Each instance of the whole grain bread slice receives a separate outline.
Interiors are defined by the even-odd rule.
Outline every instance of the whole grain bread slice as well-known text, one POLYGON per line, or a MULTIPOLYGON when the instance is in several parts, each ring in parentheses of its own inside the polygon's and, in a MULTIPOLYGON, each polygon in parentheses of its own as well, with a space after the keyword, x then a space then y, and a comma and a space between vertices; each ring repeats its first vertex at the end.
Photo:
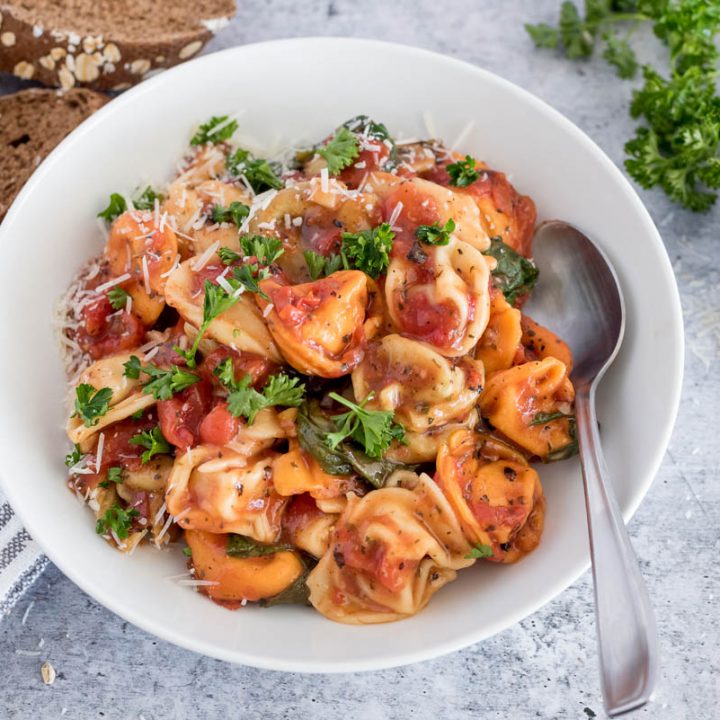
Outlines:
POLYGON ((11 72, 19 77, 66 89, 77 86, 83 86, 106 90, 122 90, 140 81, 150 73, 176 64, 197 54, 214 33, 226 25, 236 10, 236 0, 175 0, 168 2, 153 0, 0 0, 0 71, 11 72))
POLYGON ((76 88, 64 93, 56 90, 31 89, 0 97, 0 222, 4 216, 18 192, 39 164, 66 135, 108 100, 107 96, 82 88, 76 88))

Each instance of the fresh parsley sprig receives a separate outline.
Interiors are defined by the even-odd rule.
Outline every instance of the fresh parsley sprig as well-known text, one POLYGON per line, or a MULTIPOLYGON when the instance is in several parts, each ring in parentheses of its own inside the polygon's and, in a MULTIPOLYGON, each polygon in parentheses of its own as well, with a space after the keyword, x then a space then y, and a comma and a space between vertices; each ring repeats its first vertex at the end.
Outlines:
POLYGON ((272 189, 281 189, 283 184, 276 167, 266 160, 254 158, 249 151, 240 148, 233 152, 226 160, 226 166, 229 173, 235 177, 244 177, 256 193, 272 189))
POLYGON ((86 427, 90 427, 98 423, 100 418, 108 412, 112 395, 112 389, 105 387, 98 389, 87 383, 82 383, 76 387, 75 411, 74 415, 80 418, 86 427))
POLYGON ((119 310, 125 307, 127 303, 127 299, 131 296, 123 289, 117 286, 110 289, 107 293, 108 299, 114 310, 119 310))
POLYGON ((174 347, 175 352, 182 356, 190 368, 196 368, 196 356, 200 341, 212 321, 221 314, 231 308, 238 302, 239 294, 229 294, 221 287, 205 279, 204 287, 203 320, 190 350, 184 350, 178 346, 174 347))
POLYGON ((220 223, 232 223, 240 227, 249 214, 250 210, 249 206, 238 201, 232 201, 227 208, 220 205, 215 205, 212 209, 210 217, 213 222, 220 223))
POLYGON ((130 438, 130 444, 137 445, 146 448, 141 457, 141 463, 146 464, 155 454, 168 454, 172 452, 172 447, 162 433, 159 425, 153 428, 149 431, 144 431, 137 434, 130 438))
POLYGON ((655 34, 669 50, 669 70, 666 74, 648 65, 642 66, 643 86, 634 92, 630 110, 631 116, 643 122, 625 148, 626 154, 625 166, 630 175, 644 188, 660 187, 671 199, 694 211, 706 211, 715 203, 720 185, 720 100, 717 89, 719 52, 717 40, 720 29, 720 5, 706 0, 586 0, 583 18, 574 3, 567 0, 561 6, 559 25, 555 27, 545 24, 525 26, 538 47, 559 49, 570 59, 584 59, 590 57, 600 38, 606 43, 603 55, 622 78, 635 77, 639 64, 627 37, 640 22, 651 22, 655 34), (630 24, 628 35, 623 39, 612 29, 617 23, 630 24))
MULTIPOLYGON (((107 207, 102 211, 98 213, 98 217, 105 219, 109 223, 111 223, 128 209, 125 197, 117 193, 112 193, 107 207)), ((155 192, 149 185, 143 192, 132 200, 133 205, 136 210, 153 210, 155 201, 162 202, 164 198, 161 194, 155 192)))
POLYGON ((374 228, 356 233, 343 232, 341 253, 345 267, 351 267, 361 270, 374 279, 376 279, 387 270, 389 263, 389 256, 395 236, 389 224, 384 223, 374 228))
POLYGON ((147 375, 149 379, 143 384, 143 393, 152 395, 159 400, 167 400, 177 393, 200 381, 200 377, 176 365, 172 365, 168 368, 161 368, 151 363, 142 364, 137 356, 133 355, 124 364, 124 375, 131 379, 139 379, 141 374, 147 375))
POLYGON ((240 245, 246 257, 255 257, 259 263, 266 266, 275 262, 284 252, 282 241, 276 238, 269 237, 258 235, 245 235, 240 238, 240 245))
POLYGON ((289 376, 283 373, 271 376, 261 392, 256 391, 251 385, 252 381, 251 375, 245 374, 239 381, 235 377, 231 358, 227 358, 214 370, 215 374, 226 387, 230 391, 227 400, 229 412, 236 417, 244 417, 248 420, 248 424, 252 424, 256 416, 262 409, 273 406, 297 407, 302 404, 305 392, 305 386, 298 378, 289 376))
POLYGON ((405 430, 403 426, 393 422, 393 413, 389 411, 366 410, 365 405, 375 396, 372 392, 359 404, 354 403, 332 391, 328 396, 348 408, 348 412, 333 416, 337 430, 326 434, 325 439, 328 446, 332 449, 337 448, 339 444, 348 438, 352 439, 363 447, 368 456, 375 458, 380 458, 390 445, 393 440, 403 442, 405 437, 405 430))
POLYGON ((328 173, 331 175, 337 175, 344 169, 352 164, 359 154, 359 143, 357 137, 347 127, 341 126, 328 143, 324 147, 317 149, 317 154, 324 158, 327 163, 328 173))
POLYGON ((330 275, 335 272, 343 268, 343 259, 341 254, 331 254, 327 256, 322 255, 311 250, 304 251, 304 257, 312 280, 316 280, 321 277, 330 275))
POLYGON ((121 540, 127 539, 133 522, 133 518, 138 516, 139 512, 135 509, 126 510, 115 502, 97 521, 96 526, 96 533, 100 535, 110 534, 114 533, 117 538, 121 540))
POLYGON ((214 116, 208 121, 200 126, 190 142, 192 146, 220 143, 230 139, 238 128, 238 122, 234 119, 228 122, 228 115, 214 116))
POLYGON ((71 452, 66 455, 64 460, 66 467, 70 468, 78 464, 82 460, 83 455, 78 444, 74 444, 71 452))
POLYGON ((476 161, 471 155, 466 155, 464 159, 447 165, 446 169, 450 179, 449 181, 450 185, 458 187, 467 187, 479 179, 479 173, 476 169, 476 161))
POLYGON ((421 225, 417 227, 415 234, 418 240, 423 243, 432 245, 441 246, 449 245, 450 237, 456 227, 455 223, 453 219, 449 219, 442 228, 437 222, 432 225, 421 225))
POLYGON ((465 557, 467 559, 482 559, 492 557, 494 553, 492 547, 488 545, 479 543, 474 546, 465 557))

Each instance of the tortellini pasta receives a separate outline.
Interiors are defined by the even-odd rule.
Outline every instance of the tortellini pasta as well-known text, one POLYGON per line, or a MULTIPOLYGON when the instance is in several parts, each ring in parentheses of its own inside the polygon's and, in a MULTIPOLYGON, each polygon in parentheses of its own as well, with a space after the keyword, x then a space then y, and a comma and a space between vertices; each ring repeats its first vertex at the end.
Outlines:
POLYGON ((554 454, 562 453, 574 444, 571 410, 574 399, 574 389, 567 375, 567 369, 562 362, 552 357, 548 357, 541 361, 531 361, 497 373, 489 379, 480 399, 481 413, 490 420, 494 427, 519 446, 537 457, 551 459, 554 454))
POLYGON ((352 380, 356 400, 361 401, 372 393, 373 397, 366 405, 370 408, 391 411, 407 430, 420 433, 467 416, 474 406, 484 383, 483 365, 469 357, 454 362, 444 357, 431 346, 391 333, 368 346, 362 363, 353 371, 352 380))
POLYGON ((131 353, 124 353, 96 361, 82 372, 77 379, 76 387, 84 384, 89 385, 95 390, 106 388, 112 392, 108 411, 96 420, 95 424, 87 425, 74 413, 68 421, 67 432, 71 442, 82 445, 85 449, 89 449, 88 443, 103 429, 151 406, 156 402, 152 395, 142 393, 139 380, 130 378, 125 375, 124 363, 129 360, 131 353))
POLYGON ((452 434, 438 454, 436 480, 450 503, 463 529, 465 536, 474 544, 479 544, 491 550, 491 559, 500 562, 512 562, 535 547, 539 541, 544 515, 544 498, 539 478, 535 470, 530 467, 523 456, 495 438, 465 430, 460 430, 452 434))
MULTIPOLYGON (((252 297, 248 294, 240 296, 235 304, 212 321, 207 328, 206 336, 221 344, 232 348, 265 356, 276 362, 281 362, 282 358, 252 297)), ((203 284, 193 270, 193 260, 188 260, 181 264, 169 277, 165 290, 167 303, 177 310, 183 318, 197 328, 203 323, 203 284)), ((223 268, 217 265, 217 275, 221 274, 223 268)))
POLYGON ((488 326, 485 330, 476 349, 475 357, 483 363, 485 371, 488 376, 498 371, 510 368, 514 363, 521 346, 523 335, 521 324, 521 312, 510 305, 505 299, 501 292, 495 291, 492 296, 488 326))
POLYGON ((271 278, 260 282, 260 289, 269 297, 269 301, 256 296, 271 333, 287 362, 301 372, 328 378, 338 377, 350 373, 362 357, 364 344, 368 333, 372 334, 377 329, 377 321, 367 315, 373 300, 368 291, 368 278, 363 272, 343 269, 324 279, 292 286, 281 284, 271 278))
POLYGON ((271 481, 274 453, 249 458, 214 446, 198 446, 177 458, 168 480, 166 495, 167 510, 184 530, 199 530, 218 533, 236 533, 251 537, 261 542, 273 542, 279 534, 283 509, 287 501, 275 491, 271 481))
POLYGON ((311 602, 318 611, 333 620, 354 624, 386 622, 413 615, 425 606, 434 593, 455 577, 457 570, 473 563, 467 556, 470 549, 451 508, 439 489, 429 477, 406 474, 396 487, 386 487, 359 498, 349 495, 347 507, 337 522, 331 536, 330 546, 308 578, 311 602))

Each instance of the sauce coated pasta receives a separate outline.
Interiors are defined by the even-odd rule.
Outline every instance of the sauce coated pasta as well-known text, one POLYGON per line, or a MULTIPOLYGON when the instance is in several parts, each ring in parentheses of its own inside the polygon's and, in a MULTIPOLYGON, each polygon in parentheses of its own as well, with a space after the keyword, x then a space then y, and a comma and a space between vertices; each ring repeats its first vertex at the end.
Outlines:
POLYGON ((188 568, 183 582, 230 610, 249 604, 305 603, 333 621, 363 625, 398 620, 419 612, 443 586, 478 562, 515 563, 540 544, 547 507, 536 463, 565 459, 577 451, 571 352, 563 340, 522 312, 539 274, 531 259, 536 206, 501 174, 470 156, 451 152, 440 141, 395 141, 383 124, 361 115, 340 126, 315 146, 266 160, 233 143, 238 121, 216 116, 198 128, 177 171, 164 187, 113 195, 100 216, 107 225, 105 250, 80 270, 60 307, 62 340, 70 383, 68 486, 95 513, 96 533, 120 552, 132 553, 141 544, 182 547, 188 568))

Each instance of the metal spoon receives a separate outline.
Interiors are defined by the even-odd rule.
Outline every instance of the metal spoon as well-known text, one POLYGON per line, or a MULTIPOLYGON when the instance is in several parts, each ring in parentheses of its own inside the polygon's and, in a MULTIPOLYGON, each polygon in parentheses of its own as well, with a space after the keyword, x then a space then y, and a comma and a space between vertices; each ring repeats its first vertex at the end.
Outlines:
POLYGON ((530 316, 551 328, 567 341, 574 355, 574 369, 571 376, 576 392, 577 432, 584 485, 595 594, 595 606, 602 688, 606 713, 616 716, 642 706, 649 700, 654 686, 658 661, 656 628, 647 593, 608 475, 601 448, 595 411, 595 390, 604 373, 616 356, 622 340, 625 322, 624 302, 615 272, 604 254, 578 229, 562 221, 550 221, 540 226, 535 237, 534 256, 541 278, 526 309, 530 316))

